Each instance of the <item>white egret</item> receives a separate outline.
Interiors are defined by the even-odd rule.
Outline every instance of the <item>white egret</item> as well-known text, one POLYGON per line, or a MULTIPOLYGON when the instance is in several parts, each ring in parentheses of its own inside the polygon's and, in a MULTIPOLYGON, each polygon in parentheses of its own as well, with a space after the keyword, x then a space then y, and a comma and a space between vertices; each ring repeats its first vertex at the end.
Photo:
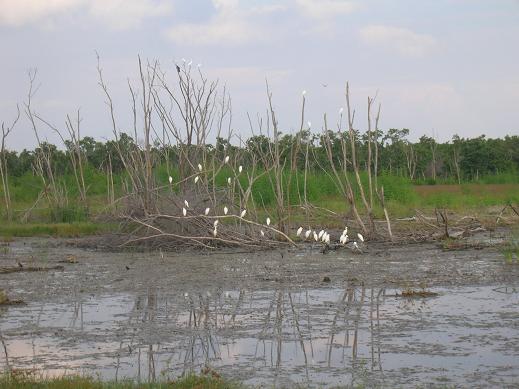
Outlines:
POLYGON ((187 216, 187 212, 186 208, 182 208, 182 212, 184 217, 187 216))
POLYGON ((364 242, 364 236, 363 238, 362 234, 358 233, 357 235, 360 241, 363 242, 364 242))
POLYGON ((265 235, 264 231, 262 230, 260 230, 261 236, 264 237, 265 235))
POLYGON ((190 295, 186 292, 184 294, 185 299, 186 298, 190 295))
POLYGON ((186 208, 189 208, 189 204, 187 200, 184 200, 184 205, 185 203, 186 208))
POLYGON ((216 237, 217 235, 217 228, 215 227, 213 231, 213 236, 216 237))
POLYGON ((209 214, 210 210, 209 206, 208 208, 206 208, 204 213, 205 213, 206 216, 209 214))
POLYGON ((320 230, 318 234, 319 239, 321 239, 324 234, 324 230, 320 230))
POLYGON ((198 168, 200 172, 204 169, 203 168, 201 164, 198 164, 198 168))
POLYGON ((195 184, 199 181, 199 176, 196 176, 194 180, 195 184))
POLYGON ((238 169, 239 173, 241 173, 243 169, 243 167, 241 164, 238 169))
POLYGON ((348 227, 346 225, 345 228, 343 231, 343 235, 347 235, 348 231, 348 227))
POLYGON ((339 114, 342 114, 344 110, 344 109, 342 106, 339 111, 339 114))
POLYGON ((240 216, 242 219, 246 214, 246 209, 245 209, 241 211, 240 216))
POLYGON ((300 236, 303 230, 303 227, 299 227, 296 234, 297 234, 298 238, 300 236))
POLYGON ((305 234, 305 239, 309 239, 308 238, 310 235, 312 231, 311 229, 310 229, 306 231, 305 234))
POLYGON ((168 179, 170 184, 171 184, 173 180, 172 176, 168 176, 170 177, 168 179))
POLYGON ((309 120, 308 123, 307 123, 309 128, 311 128, 311 123, 309 120))
POLYGON ((231 181, 231 177, 228 177, 227 181, 229 186, 230 184, 231 186, 232 179, 231 181))
POLYGON ((225 205, 223 211, 224 211, 224 215, 227 215, 228 211, 228 209, 225 205))
POLYGON ((330 235, 328 234, 326 234, 325 243, 329 245, 330 243, 330 235))
POLYGON ((303 96, 307 95, 306 94, 306 90, 303 90, 302 93, 303 96))
POLYGON ((269 217, 267 217, 266 222, 267 226, 270 226, 271 221, 269 217))
POLYGON ((192 60, 186 65, 191 66, 192 64, 192 60))
POLYGON ((313 233, 313 237, 316 242, 319 240, 318 234, 314 231, 313 233))
POLYGON ((213 224, 215 229, 216 227, 217 229, 217 227, 219 223, 219 220, 217 220, 219 219, 215 220, 213 224))
POLYGON ((227 164, 229 161, 230 157, 228 156, 226 156, 224 162, 225 163, 227 164))

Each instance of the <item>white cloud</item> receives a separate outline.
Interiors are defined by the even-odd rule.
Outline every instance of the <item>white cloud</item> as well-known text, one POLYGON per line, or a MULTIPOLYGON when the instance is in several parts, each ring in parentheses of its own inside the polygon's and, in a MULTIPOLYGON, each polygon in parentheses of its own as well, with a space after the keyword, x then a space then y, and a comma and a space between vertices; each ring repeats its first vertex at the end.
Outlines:
POLYGON ((0 0, 0 25, 15 26, 20 26, 33 23, 44 23, 55 17, 68 12, 84 12, 95 19, 101 20, 111 27, 119 29, 124 28, 131 28, 139 26, 145 18, 164 15, 170 12, 171 8, 170 3, 164 0, 0 0))
POLYGON ((37 0, 0 0, 0 25, 19 26, 41 20, 47 17, 59 14, 75 8, 83 2, 83 0, 49 0, 45 1, 37 0))
POLYGON ((216 14, 206 23, 185 23, 174 26, 170 28, 166 31, 166 36, 176 43, 182 45, 207 45, 234 46, 249 43, 252 41, 260 41, 267 40, 270 35, 269 30, 261 27, 259 18, 264 15, 279 11, 284 9, 284 7, 278 6, 269 6, 246 8, 242 7, 239 0, 213 0, 213 5, 216 10, 216 14))
POLYGON ((145 18, 161 16, 167 14, 171 11, 171 5, 167 2, 163 1, 143 0, 95 0, 90 2, 89 12, 95 17, 104 21, 110 26, 114 28, 124 29, 129 28, 138 27, 145 18))
POLYGON ((381 25, 371 25, 362 28, 360 31, 360 35, 365 43, 376 46, 381 46, 395 50, 404 55, 420 57, 424 55, 436 46, 437 43, 433 36, 416 33, 408 29, 397 27, 381 25))
POLYGON ((326 19, 345 14, 349 14, 357 9, 357 5, 354 1, 348 0, 295 0, 296 4, 306 16, 319 19, 326 19))

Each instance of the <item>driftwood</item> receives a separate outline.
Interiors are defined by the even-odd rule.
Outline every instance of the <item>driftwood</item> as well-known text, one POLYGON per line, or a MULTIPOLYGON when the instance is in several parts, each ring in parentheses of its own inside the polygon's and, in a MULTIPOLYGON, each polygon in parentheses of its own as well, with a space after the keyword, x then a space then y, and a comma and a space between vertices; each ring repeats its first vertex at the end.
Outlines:
POLYGON ((0 267, 0 274, 5 274, 19 272, 27 272, 48 271, 55 270, 62 271, 64 270, 64 266, 58 265, 56 266, 45 267, 31 266, 20 266, 4 267, 0 267))

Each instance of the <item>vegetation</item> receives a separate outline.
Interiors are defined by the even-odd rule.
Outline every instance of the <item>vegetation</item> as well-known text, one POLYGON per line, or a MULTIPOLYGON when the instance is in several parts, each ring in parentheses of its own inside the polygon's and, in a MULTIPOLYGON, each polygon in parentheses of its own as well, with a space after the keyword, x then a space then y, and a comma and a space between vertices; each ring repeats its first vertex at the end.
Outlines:
MULTIPOLYGON (((112 125, 113 140, 102 142, 81 135, 79 112, 66 116, 64 127, 60 128, 37 114, 33 106, 36 72, 29 72, 29 89, 22 111, 37 140, 35 150, 10 151, 7 146, 8 138, 20 123, 20 110, 11 124, 2 124, 0 158, 2 217, 11 223, 8 227, 16 234, 24 234, 16 223, 80 223, 73 234, 89 230, 88 223, 97 215, 110 215, 137 226, 134 242, 142 232, 204 247, 214 244, 255 245, 259 242, 251 237, 260 235, 290 241, 287 230, 296 223, 309 226, 316 216, 315 209, 325 209, 343 222, 348 219, 368 238, 379 235, 374 218, 385 218, 385 232, 393 240, 390 216, 408 215, 412 208, 449 208, 499 205, 519 202, 519 136, 508 136, 503 139, 488 139, 483 136, 471 140, 454 136, 451 142, 439 143, 433 138, 422 136, 418 142, 410 142, 408 129, 379 130, 380 104, 374 112, 375 99, 369 97, 366 131, 362 133, 354 122, 355 112, 350 106, 350 91, 346 88, 346 107, 339 112, 336 130, 329 130, 327 114, 323 118, 322 132, 313 132, 311 123, 305 123, 305 93, 302 97, 300 129, 292 133, 283 133, 279 127, 272 94, 267 86, 268 107, 266 116, 251 124, 251 137, 244 139, 233 135, 230 98, 225 90, 188 65, 176 66, 176 80, 172 83, 157 61, 143 64, 139 57, 140 90, 129 84, 134 128, 124 133, 117 122, 115 106, 98 63, 99 84, 105 96, 112 125), (59 135, 63 145, 57 146, 43 141, 40 135, 43 126, 59 135), (245 234, 238 240, 217 227, 220 218, 226 226, 232 225, 245 234), (275 228, 270 226, 265 234, 264 217, 275 219, 275 228), (507 184, 489 190, 479 184, 507 184), (246 209, 247 218, 238 217, 246 209), (204 208, 213 211, 204 215, 204 208), (439 190, 429 189, 434 184, 439 190)), ((37 232, 43 228, 39 225, 26 228, 37 232)), ((57 227, 46 231, 51 234, 58 231, 57 227)))
POLYGON ((24 372, 25 371, 14 371, 14 372, 0 376, 0 389, 138 389, 190 389, 194 388, 207 389, 229 389, 242 387, 238 385, 220 378, 217 374, 189 375, 178 380, 153 383, 136 383, 133 381, 111 382, 89 377, 75 376, 65 376, 53 378, 47 378, 24 372))

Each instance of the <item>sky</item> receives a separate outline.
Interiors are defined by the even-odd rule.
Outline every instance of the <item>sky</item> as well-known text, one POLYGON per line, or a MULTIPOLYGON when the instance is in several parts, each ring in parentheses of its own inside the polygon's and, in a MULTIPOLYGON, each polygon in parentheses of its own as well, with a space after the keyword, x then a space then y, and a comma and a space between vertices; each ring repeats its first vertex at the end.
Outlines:
MULTIPOLYGON (((103 140, 112 138, 110 117, 97 79, 96 56, 98 51, 105 79, 113 95, 118 122, 121 129, 127 128, 130 120, 130 98, 126 82, 137 82, 138 57, 159 60, 163 69, 174 74, 175 63, 182 63, 182 58, 200 65, 205 75, 225 86, 233 100, 233 131, 247 138, 250 133, 247 115, 264 114, 267 107, 265 80, 269 82, 280 127, 285 134, 299 130, 302 90, 306 91, 306 121, 311 121, 313 131, 321 131, 324 112, 333 123, 337 120, 339 109, 345 105, 345 84, 349 82, 357 129, 366 130, 366 106, 368 96, 374 96, 381 105, 380 128, 409 128, 413 141, 424 134, 445 142, 457 134, 463 137, 519 135, 519 0, 150 0, 0 0, 0 122, 10 123, 15 116, 17 103, 23 107, 28 88, 28 69, 37 69, 38 90, 32 104, 38 114, 59 128, 64 128, 65 116, 81 109, 81 135, 103 140)), ((33 148, 36 141, 28 121, 24 115, 6 141, 9 149, 33 148)), ((56 134, 40 125, 41 137, 57 143, 56 134)))

